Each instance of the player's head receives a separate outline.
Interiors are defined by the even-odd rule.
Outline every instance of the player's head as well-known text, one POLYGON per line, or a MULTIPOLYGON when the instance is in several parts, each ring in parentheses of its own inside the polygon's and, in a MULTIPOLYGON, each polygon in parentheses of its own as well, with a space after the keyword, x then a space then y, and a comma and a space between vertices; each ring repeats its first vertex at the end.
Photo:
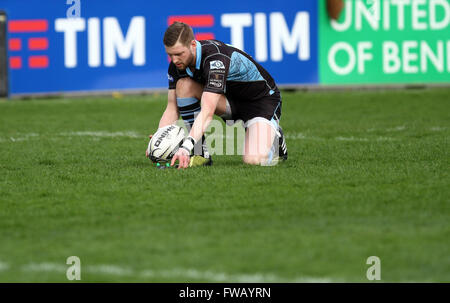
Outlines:
POLYGON ((163 41, 165 46, 166 52, 170 57, 172 62, 175 64, 178 69, 183 70, 187 67, 191 65, 195 65, 195 58, 196 44, 192 28, 188 25, 184 23, 180 22, 176 22, 169 26, 164 35, 163 41))

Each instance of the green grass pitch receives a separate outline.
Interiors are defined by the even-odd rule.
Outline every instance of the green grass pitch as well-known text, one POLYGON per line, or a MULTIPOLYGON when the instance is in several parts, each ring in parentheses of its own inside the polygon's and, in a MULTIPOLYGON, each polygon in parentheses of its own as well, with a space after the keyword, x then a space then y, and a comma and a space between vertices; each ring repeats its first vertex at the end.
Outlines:
POLYGON ((240 156, 214 156, 214 167, 194 168, 183 171, 156 169, 144 155, 148 140, 147 135, 156 129, 166 101, 165 95, 144 96, 63 98, 17 101, 0 101, 0 282, 66 282, 67 257, 78 256, 81 261, 81 282, 367 282, 367 257, 376 256, 381 260, 381 282, 450 282, 450 184, 449 180, 450 88, 439 89, 344 92, 283 92, 283 112, 281 122, 287 138, 289 161, 276 167, 252 167, 243 164, 240 156))

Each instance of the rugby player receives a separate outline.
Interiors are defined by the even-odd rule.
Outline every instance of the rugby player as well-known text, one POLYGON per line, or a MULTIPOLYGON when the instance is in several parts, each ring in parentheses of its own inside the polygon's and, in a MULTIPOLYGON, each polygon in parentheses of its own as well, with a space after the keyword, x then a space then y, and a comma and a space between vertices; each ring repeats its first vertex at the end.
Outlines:
POLYGON ((204 141, 204 133, 214 114, 226 121, 232 121, 243 120, 246 132, 245 137, 243 159, 245 163, 256 165, 275 165, 281 160, 287 160, 287 149, 283 133, 279 124, 282 106, 281 95, 273 79, 268 72, 249 55, 238 49, 217 40, 195 40, 192 28, 187 24, 180 22, 174 22, 166 31, 163 40, 166 52, 171 60, 168 70, 169 89, 167 106, 160 120, 159 128, 175 123, 181 115, 190 130, 189 136, 185 139, 171 161, 172 167, 178 159, 178 169, 199 165, 211 165, 212 161, 204 141))

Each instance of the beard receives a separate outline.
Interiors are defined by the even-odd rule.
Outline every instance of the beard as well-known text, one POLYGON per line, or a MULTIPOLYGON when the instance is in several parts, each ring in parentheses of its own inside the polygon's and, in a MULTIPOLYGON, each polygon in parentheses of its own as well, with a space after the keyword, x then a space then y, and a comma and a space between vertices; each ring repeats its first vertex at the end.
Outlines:
POLYGON ((187 62, 183 62, 177 63, 180 65, 176 65, 176 67, 178 70, 182 70, 182 71, 186 70, 186 68, 191 66, 195 66, 194 57, 194 56, 191 52, 189 56, 186 61, 187 62))

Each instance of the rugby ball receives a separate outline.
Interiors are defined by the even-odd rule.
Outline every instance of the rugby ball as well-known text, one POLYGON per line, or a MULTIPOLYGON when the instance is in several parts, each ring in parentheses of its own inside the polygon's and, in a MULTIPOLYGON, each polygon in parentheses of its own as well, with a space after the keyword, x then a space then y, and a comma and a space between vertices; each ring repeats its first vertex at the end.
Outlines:
POLYGON ((171 159, 178 149, 182 144, 185 136, 185 132, 183 128, 179 126, 175 125, 169 125, 158 129, 156 133, 152 137, 148 145, 148 157, 154 162, 162 163, 167 162, 171 159))

